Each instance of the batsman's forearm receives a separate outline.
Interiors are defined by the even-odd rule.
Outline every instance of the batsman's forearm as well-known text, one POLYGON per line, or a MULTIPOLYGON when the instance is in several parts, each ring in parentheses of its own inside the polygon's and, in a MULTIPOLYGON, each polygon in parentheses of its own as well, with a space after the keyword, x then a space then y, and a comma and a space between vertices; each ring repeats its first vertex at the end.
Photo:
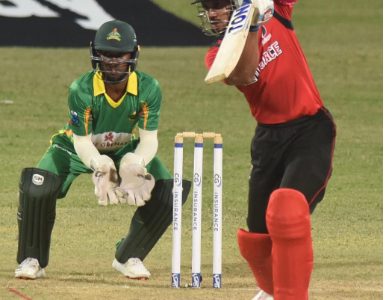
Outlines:
POLYGON ((225 81, 228 85, 247 85, 251 83, 256 81, 255 74, 258 64, 259 60, 258 49, 258 32, 250 32, 248 35, 245 46, 237 65, 233 71, 230 75, 225 81))
POLYGON ((101 154, 99 152, 97 149, 94 145, 91 140, 91 135, 85 136, 78 136, 74 134, 73 135, 74 143, 74 147, 77 154, 81 160, 87 167, 91 168, 91 163, 90 163, 92 158, 97 156, 101 154))

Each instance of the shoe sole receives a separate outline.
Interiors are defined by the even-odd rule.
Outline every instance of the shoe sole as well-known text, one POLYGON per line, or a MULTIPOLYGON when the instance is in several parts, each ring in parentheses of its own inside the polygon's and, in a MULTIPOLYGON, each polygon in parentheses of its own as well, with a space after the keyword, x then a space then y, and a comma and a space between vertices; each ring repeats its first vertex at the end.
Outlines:
POLYGON ((149 277, 136 277, 124 276, 127 278, 132 280, 145 281, 149 280, 149 277))
POLYGON ((15 276, 15 278, 23 280, 33 280, 37 279, 37 277, 33 277, 21 276, 15 276))
POLYGON ((30 280, 34 280, 36 279, 45 277, 45 272, 44 270, 40 270, 35 276, 31 275, 19 274, 21 275, 15 275, 15 278, 19 279, 30 280))
POLYGON ((117 271, 124 275, 127 278, 133 280, 148 280, 150 276, 144 275, 143 276, 129 275, 124 274, 123 269, 118 263, 114 262, 113 264, 112 262, 112 267, 117 271))

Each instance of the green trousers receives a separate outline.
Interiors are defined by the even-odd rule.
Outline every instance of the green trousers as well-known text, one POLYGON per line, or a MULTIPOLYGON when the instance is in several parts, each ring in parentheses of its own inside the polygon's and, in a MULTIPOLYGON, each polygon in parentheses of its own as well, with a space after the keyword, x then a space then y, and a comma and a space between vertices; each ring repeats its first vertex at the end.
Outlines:
MULTIPOLYGON (((64 198, 66 195, 73 181, 81 174, 88 173, 92 173, 92 170, 83 164, 83 163, 75 152, 73 144, 69 142, 68 138, 61 135, 57 135, 53 137, 50 146, 39 162, 37 168, 49 171, 59 176, 62 182, 61 188, 59 193, 58 198, 64 198)), ((169 171, 157 156, 146 166, 149 173, 153 175, 156 181, 160 179, 171 179, 172 177, 169 171)), ((114 162, 118 171, 119 169, 119 165, 122 158, 126 153, 134 151, 139 141, 140 140, 136 140, 115 152, 111 153, 106 153, 114 162)))

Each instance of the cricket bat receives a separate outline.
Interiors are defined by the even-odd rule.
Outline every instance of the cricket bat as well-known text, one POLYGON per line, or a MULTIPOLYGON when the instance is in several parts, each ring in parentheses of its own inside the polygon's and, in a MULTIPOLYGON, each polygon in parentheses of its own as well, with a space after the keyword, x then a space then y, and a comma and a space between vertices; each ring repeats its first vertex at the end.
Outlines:
POLYGON ((205 82, 209 84, 223 80, 229 76, 237 64, 245 45, 252 19, 254 15, 255 9, 249 1, 244 1, 244 4, 233 12, 223 39, 220 45, 215 59, 205 78, 205 82))

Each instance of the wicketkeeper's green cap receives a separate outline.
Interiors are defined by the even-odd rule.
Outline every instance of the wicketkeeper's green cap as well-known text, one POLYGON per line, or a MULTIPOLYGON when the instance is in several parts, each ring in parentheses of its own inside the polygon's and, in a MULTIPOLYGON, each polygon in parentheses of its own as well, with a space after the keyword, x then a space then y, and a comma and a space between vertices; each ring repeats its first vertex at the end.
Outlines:
POLYGON ((127 52, 131 52, 137 50, 137 41, 136 34, 132 26, 125 22, 118 20, 113 20, 105 23, 97 30, 94 41, 94 48, 101 51, 120 52, 120 53, 127 52))

